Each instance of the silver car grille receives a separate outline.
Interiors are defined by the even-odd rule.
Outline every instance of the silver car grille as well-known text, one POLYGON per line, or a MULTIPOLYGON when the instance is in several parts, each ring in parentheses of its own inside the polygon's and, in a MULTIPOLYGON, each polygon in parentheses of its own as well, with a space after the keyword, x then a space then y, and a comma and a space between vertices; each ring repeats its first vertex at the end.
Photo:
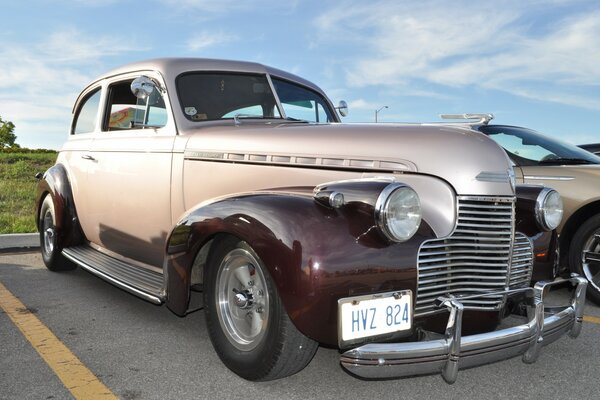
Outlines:
POLYGON ((512 252, 510 273, 509 280, 509 288, 512 289, 528 286, 532 278, 533 266, 533 245, 529 238, 520 233, 516 233, 512 252))
MULTIPOLYGON (((505 290, 508 285, 509 267, 514 227, 514 198, 510 197, 491 198, 483 197, 458 196, 458 220, 456 228, 452 235, 443 239, 435 239, 424 242, 419 249, 418 260, 418 284, 415 315, 422 315, 435 312, 434 301, 437 297, 448 294, 465 295, 505 290)), ((493 297, 488 297, 462 301, 466 305, 480 309, 491 310, 500 308, 504 300, 503 294, 493 297)), ((515 282, 524 282, 520 269, 514 272, 515 282)), ((517 254, 521 257, 527 251, 523 250, 517 254)))

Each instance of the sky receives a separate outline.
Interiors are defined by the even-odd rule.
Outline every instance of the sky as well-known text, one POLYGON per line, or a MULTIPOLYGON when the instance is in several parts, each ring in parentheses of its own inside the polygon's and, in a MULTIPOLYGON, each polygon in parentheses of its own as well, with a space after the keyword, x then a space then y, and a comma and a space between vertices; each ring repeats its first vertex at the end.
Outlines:
POLYGON ((73 103, 81 90, 99 74, 125 63, 156 57, 199 57, 254 61, 294 73, 319 85, 336 105, 341 100, 348 101, 350 113, 344 122, 374 122, 375 110, 388 105, 377 115, 380 122, 432 122, 442 113, 494 113, 495 123, 525 126, 575 144, 600 142, 600 2, 596 0, 499 0, 491 1, 319 0, 217 0, 60 0, 42 1, 31 0, 3 2, 0 29, 0 117, 16 124, 17 143, 24 147, 59 149, 67 137, 73 103))

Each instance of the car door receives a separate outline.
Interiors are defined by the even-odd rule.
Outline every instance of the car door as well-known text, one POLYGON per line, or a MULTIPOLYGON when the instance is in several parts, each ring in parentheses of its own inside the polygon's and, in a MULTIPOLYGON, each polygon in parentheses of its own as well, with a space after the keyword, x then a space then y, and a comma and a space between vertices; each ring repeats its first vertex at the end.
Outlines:
MULTIPOLYGON (((170 190, 173 145, 176 135, 176 131, 166 93, 157 90, 145 99, 140 100, 133 95, 130 87, 133 80, 141 74, 137 73, 116 77, 107 82, 105 105, 100 134, 95 137, 91 147, 88 171, 88 178, 93 186, 88 201, 93 228, 88 235, 89 241, 100 247, 116 254, 160 268, 163 260, 166 237, 172 225, 171 215, 170 190)), ((164 88, 160 75, 149 72, 142 74, 148 76, 164 88)))
POLYGON ((103 91, 100 83, 96 83, 83 91, 75 105, 69 137, 61 149, 57 163, 61 164, 66 167, 80 225, 86 235, 90 229, 88 216, 90 212, 88 198, 88 194, 90 190, 88 177, 90 150, 94 138, 100 131, 100 105, 102 101, 103 91))

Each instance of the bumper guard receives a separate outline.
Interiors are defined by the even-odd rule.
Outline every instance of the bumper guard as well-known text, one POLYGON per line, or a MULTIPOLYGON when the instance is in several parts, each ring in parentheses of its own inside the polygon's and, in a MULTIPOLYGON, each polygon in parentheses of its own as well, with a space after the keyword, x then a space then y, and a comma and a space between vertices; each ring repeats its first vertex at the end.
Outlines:
POLYGON ((436 304, 440 307, 446 307, 449 312, 448 322, 443 339, 403 343, 374 343, 361 346, 345 352, 341 357, 341 365, 351 373, 364 378, 392 378, 441 373, 445 381, 451 384, 456 381, 459 369, 467 368, 495 362, 522 354, 524 363, 533 363, 537 360, 542 346, 549 344, 568 332, 570 337, 576 338, 581 331, 587 281, 574 274, 569 279, 558 279, 552 282, 540 281, 532 288, 525 288, 500 292, 505 294, 524 293, 528 294, 530 300, 527 306, 528 323, 500 330, 463 337, 461 333, 463 311, 469 307, 462 305, 461 300, 490 296, 498 293, 458 297, 450 296, 437 298, 436 304), (547 288, 570 281, 575 288, 569 305, 562 307, 550 307, 544 305, 544 295, 547 288))

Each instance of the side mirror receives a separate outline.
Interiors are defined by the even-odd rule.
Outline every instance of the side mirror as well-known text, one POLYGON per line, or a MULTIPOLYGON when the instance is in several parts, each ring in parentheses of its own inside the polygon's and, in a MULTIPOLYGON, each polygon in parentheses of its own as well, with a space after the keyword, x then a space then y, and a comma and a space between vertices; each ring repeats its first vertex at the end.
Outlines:
POLYGON ((150 78, 146 76, 140 76, 133 80, 130 87, 132 92, 136 98, 141 99, 145 99, 152 94, 152 92, 156 89, 156 85, 154 81, 150 78))
POLYGON ((341 100, 336 108, 341 116, 345 118, 348 114, 349 113, 347 101, 341 100))

